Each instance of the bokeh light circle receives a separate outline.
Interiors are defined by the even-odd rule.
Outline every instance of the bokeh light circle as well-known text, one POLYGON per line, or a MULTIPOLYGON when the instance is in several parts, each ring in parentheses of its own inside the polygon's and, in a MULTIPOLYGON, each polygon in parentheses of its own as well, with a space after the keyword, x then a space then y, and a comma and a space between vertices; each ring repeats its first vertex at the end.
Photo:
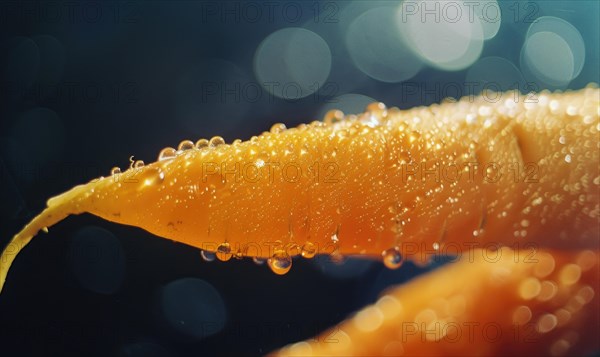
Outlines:
POLYGON ((199 339, 208 337, 219 332, 224 328, 226 321, 226 307, 218 291, 210 284, 202 279, 192 278, 183 278, 170 283, 162 289, 161 300, 161 305, 164 316, 173 329, 184 335, 199 339))
POLYGON ((579 31, 567 21, 553 16, 545 16, 537 19, 530 27, 527 32, 526 39, 521 51, 521 68, 526 76, 539 81, 542 86, 548 86, 556 88, 564 87, 581 73, 585 60, 585 47, 583 39, 579 31))
POLYGON ((496 91, 506 91, 514 89, 525 91, 527 90, 523 76, 517 67, 511 62, 505 58, 495 56, 485 57, 480 59, 468 69, 466 76, 466 83, 474 89, 472 94, 476 94, 485 89, 496 91))
POLYGON ((346 45, 353 62, 362 72, 375 79, 385 82, 400 82, 411 78, 419 72, 423 65, 419 58, 415 56, 405 43, 395 22, 396 20, 393 9, 388 7, 378 7, 367 11, 356 18, 349 27, 346 36, 346 45))
POLYGON ((396 13, 398 27, 403 35, 406 42, 421 59, 432 66, 443 70, 452 71, 460 70, 468 67, 478 59, 483 49, 484 35, 481 23, 477 16, 469 17, 469 10, 463 2, 421 1, 409 2, 416 10, 407 11, 407 3, 400 6, 396 13))
POLYGON ((273 33, 266 37, 257 48, 254 59, 254 71, 259 82, 268 92, 277 97, 288 100, 296 100, 307 96, 319 90, 325 83, 330 73, 332 60, 329 46, 317 33, 301 28, 284 28, 273 33))
POLYGON ((468 5, 472 7, 474 15, 478 17, 482 28, 484 40, 489 40, 496 36, 500 28, 502 21, 502 11, 499 4, 496 0, 482 0, 475 2, 468 2, 464 5, 468 5))
POLYGON ((89 226, 81 229, 74 236, 70 246, 70 259, 72 271, 80 285, 90 291, 103 294, 112 294, 118 291, 125 279, 125 254, 119 240, 109 231, 99 227, 89 226))

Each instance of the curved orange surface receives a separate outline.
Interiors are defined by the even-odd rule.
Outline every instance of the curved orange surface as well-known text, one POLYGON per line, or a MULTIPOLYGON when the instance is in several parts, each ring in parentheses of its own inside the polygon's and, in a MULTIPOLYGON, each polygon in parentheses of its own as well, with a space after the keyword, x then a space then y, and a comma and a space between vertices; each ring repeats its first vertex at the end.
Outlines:
MULTIPOLYGON (((156 162, 148 165, 136 164, 123 172, 114 169, 112 176, 96 179, 49 200, 47 209, 16 235, 0 257, 0 290, 16 254, 39 232, 72 214, 88 212, 114 222, 138 226, 158 235, 215 253, 220 260, 246 256, 267 258, 274 273, 284 274, 291 268, 291 257, 300 254, 309 258, 316 254, 367 255, 383 259, 386 265, 395 269, 406 259, 426 263, 434 254, 455 254, 463 256, 456 266, 434 273, 391 294, 411 311, 405 312, 409 322, 446 319, 438 312, 417 318, 437 298, 450 299, 456 294, 464 294, 466 321, 495 321, 521 305, 523 279, 533 278, 548 290, 550 285, 565 299, 552 308, 583 294, 581 310, 597 314, 597 268, 591 268, 570 284, 562 284, 561 275, 553 276, 552 284, 532 275, 536 265, 503 258, 494 265, 480 259, 465 263, 475 252, 492 252, 505 245, 515 250, 515 258, 545 252, 556 261, 558 275, 579 252, 588 251, 598 259, 599 173, 600 90, 591 87, 575 92, 521 96, 517 92, 488 95, 403 111, 374 103, 362 115, 345 117, 339 111, 330 112, 324 121, 287 129, 279 123, 266 133, 245 142, 238 141, 228 145, 219 137, 194 143, 184 140, 177 149, 164 149, 156 162), (494 308, 508 311, 490 313, 474 304, 496 298, 494 308), (489 277, 501 274, 500 285, 489 277), (455 283, 451 276, 465 277, 455 283)), ((416 343, 408 341, 393 351, 416 353, 463 353, 465 348, 416 343)), ((529 306, 533 319, 551 307, 545 302, 529 306)), ((364 330, 348 327, 348 339, 365 339, 364 330)), ((385 353, 380 347, 353 350, 360 354, 385 353)), ((472 352, 501 353, 512 350, 479 347, 472 352)), ((584 338, 551 337, 575 345, 584 338)), ((575 332, 586 335, 579 322, 571 322, 575 332)), ((371 308, 360 313, 362 317, 381 313, 371 308)), ((312 345, 310 350, 319 353, 321 347, 312 345)), ((513 346, 527 350, 521 341, 513 346)), ((502 320, 501 327, 512 323, 502 320)))

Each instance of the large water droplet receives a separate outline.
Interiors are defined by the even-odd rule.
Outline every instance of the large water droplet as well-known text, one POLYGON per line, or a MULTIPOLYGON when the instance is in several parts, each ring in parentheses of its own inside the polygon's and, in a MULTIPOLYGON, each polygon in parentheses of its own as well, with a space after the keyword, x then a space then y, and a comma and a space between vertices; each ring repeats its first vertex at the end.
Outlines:
POLYGON ((301 254, 301 256, 308 259, 313 258, 316 254, 317 250, 317 246, 313 243, 308 241, 307 240, 302 247, 301 254))
POLYGON ((175 157, 176 155, 176 151, 175 149, 171 147, 167 147, 162 150, 161 151, 158 156, 158 161, 161 161, 171 159, 175 157))
POLYGON ((225 242, 223 243, 222 243, 217 247, 216 256, 220 261, 228 261, 232 256, 230 243, 225 242))
POLYGON ((292 264, 292 258, 283 250, 279 250, 274 253, 272 257, 268 259, 268 264, 271 269, 275 274, 282 275, 286 274, 291 268, 292 264))
POLYGON ((211 262, 215 260, 216 256, 215 252, 211 252, 204 250, 202 250, 200 254, 201 254, 202 259, 207 262, 211 262))
POLYGON ((113 167, 110 172, 111 175, 116 175, 121 174, 121 169, 118 167, 113 167))
POLYGON ((209 144, 210 147, 216 147, 225 144, 225 140, 221 137, 219 136, 215 136, 210 139, 209 144))
POLYGON ((201 149, 205 148, 209 146, 209 141, 206 139, 199 139, 196 143, 195 145, 197 149, 201 149))
POLYGON ((382 252, 382 256, 384 265, 388 268, 391 269, 396 269, 400 267, 403 263, 403 258, 398 248, 391 248, 382 252))
POLYGON ((275 123, 270 129, 270 133, 276 134, 284 131, 288 128, 282 123, 275 123))
POLYGON ((195 146, 193 142, 189 140, 184 140, 180 142, 178 146, 178 151, 184 151, 193 149, 195 146))

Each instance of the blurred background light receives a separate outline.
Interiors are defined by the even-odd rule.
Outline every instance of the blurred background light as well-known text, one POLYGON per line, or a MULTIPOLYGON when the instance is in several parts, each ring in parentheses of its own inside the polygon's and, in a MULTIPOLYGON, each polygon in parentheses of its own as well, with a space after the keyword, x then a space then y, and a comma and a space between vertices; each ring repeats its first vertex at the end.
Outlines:
POLYGON ((399 82, 412 78, 422 68, 423 64, 411 51, 405 43, 395 21, 394 8, 388 7, 378 7, 367 11, 356 18, 348 28, 345 39, 350 55, 355 65, 364 73, 377 80, 390 83, 399 82))
POLYGON ((546 16, 538 18, 529 28, 521 52, 521 65, 527 79, 536 80, 542 88, 563 88, 581 73, 585 60, 585 47, 583 39, 579 31, 567 21, 553 16, 546 16))
POLYGON ((322 87, 329 75, 332 61, 331 52, 328 45, 317 33, 301 28, 286 28, 276 31, 265 38, 257 48, 254 60, 254 68, 256 76, 262 86, 270 93, 277 97, 289 100, 296 100, 308 96, 322 87))
POLYGON ((519 69, 511 62, 505 58, 494 56, 481 58, 468 69, 465 81, 468 85, 473 87, 475 94, 483 89, 487 89, 495 91, 505 91, 515 89, 523 91, 526 87, 525 81, 519 69))
POLYGON ((173 329, 184 335, 199 339, 206 338, 219 332, 224 328, 227 317, 226 307, 220 295, 214 287, 209 283, 201 279, 195 278, 184 278, 172 282, 163 288, 161 296, 161 304, 164 317, 173 329))
POLYGON ((397 9, 397 24, 406 42, 416 54, 433 67, 451 71, 464 69, 477 60, 483 50, 484 35, 481 23, 478 16, 468 17, 469 10, 463 2, 423 1, 405 2, 397 9))
POLYGON ((502 10, 496 0, 482 0, 478 1, 467 1, 462 3, 470 10, 465 16, 470 16, 477 17, 482 27, 483 37, 485 40, 489 40, 495 37, 500 29, 502 21, 502 10))
POLYGON ((76 232, 71 241, 70 250, 70 257, 71 269, 79 284, 84 288, 95 293, 106 294, 112 294, 118 291, 125 279, 125 256, 120 242, 109 230, 94 226, 87 226, 76 232))

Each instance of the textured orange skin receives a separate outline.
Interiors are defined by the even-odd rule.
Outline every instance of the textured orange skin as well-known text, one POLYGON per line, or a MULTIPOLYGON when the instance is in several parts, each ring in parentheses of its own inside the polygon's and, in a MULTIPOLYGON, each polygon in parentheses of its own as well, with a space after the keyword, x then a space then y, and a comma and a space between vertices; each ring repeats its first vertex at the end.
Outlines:
MULTIPOLYGON (((246 142, 184 151, 172 159, 158 161, 141 168, 131 168, 122 174, 95 180, 49 200, 47 209, 15 236, 0 258, 0 290, 14 257, 40 229, 51 226, 68 215, 88 212, 114 222, 138 226, 160 236, 212 251, 226 241, 239 256, 270 257, 279 250, 295 256, 307 241, 313 242, 318 253, 361 254, 381 257, 382 251, 396 247, 405 258, 425 263, 433 254, 473 252, 476 248, 493 249, 503 245, 527 252, 551 249, 569 255, 587 249, 598 252, 598 218, 599 210, 598 177, 599 89, 587 88, 581 91, 558 94, 543 93, 532 97, 505 92, 496 103, 480 97, 403 111, 372 106, 366 114, 332 123, 314 123, 278 133, 267 133, 246 142), (443 169, 471 167, 469 173, 459 176, 422 175, 436 163, 443 169), (495 164, 486 178, 482 169, 495 164), (257 178, 257 167, 262 169, 262 176, 257 178), (292 167, 285 176, 280 170, 292 167)), ((480 262, 467 268, 461 263, 455 268, 473 286, 482 282, 480 262)), ((427 303, 437 292, 407 287, 407 298, 427 303)), ((509 297, 492 289, 487 293, 510 304, 509 297)), ((425 278, 438 287, 441 272, 425 278)), ((479 309, 470 315, 475 319, 483 318, 479 309)), ((526 269, 515 274, 521 278, 529 274, 526 269)), ((598 292, 597 278, 592 290, 598 292)), ((477 299, 490 299, 486 293, 477 299)))

